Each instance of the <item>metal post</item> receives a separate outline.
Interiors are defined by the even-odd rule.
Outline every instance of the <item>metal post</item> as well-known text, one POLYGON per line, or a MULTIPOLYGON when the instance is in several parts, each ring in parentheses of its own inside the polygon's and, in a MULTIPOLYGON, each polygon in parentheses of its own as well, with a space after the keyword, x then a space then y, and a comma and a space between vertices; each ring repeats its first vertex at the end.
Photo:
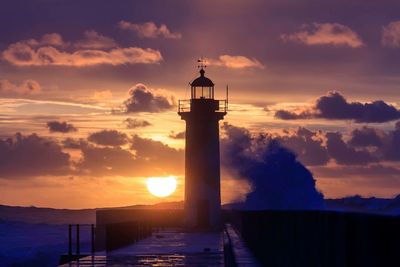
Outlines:
POLYGON ((94 224, 91 224, 91 251, 93 255, 95 252, 95 229, 94 224))
POLYGON ((68 254, 70 258, 72 255, 72 226, 70 223, 68 226, 68 254))
POLYGON ((79 228, 79 224, 76 224, 76 254, 79 255, 80 255, 80 238, 79 233, 80 235, 79 231, 80 233, 79 228))
POLYGON ((229 89, 228 90, 228 85, 226 85, 226 102, 228 105, 228 95, 229 97, 228 93, 229 89))

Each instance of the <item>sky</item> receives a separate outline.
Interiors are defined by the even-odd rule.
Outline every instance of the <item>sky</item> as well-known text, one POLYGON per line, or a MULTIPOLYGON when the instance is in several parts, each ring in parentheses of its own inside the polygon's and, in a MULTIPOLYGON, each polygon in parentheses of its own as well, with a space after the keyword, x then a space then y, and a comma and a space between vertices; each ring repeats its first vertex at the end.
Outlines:
MULTIPOLYGON (((182 200, 184 181, 184 123, 177 114, 177 102, 190 96, 189 82, 198 76, 197 59, 203 57, 207 63, 206 74, 216 84, 216 98, 225 99, 225 87, 229 85, 229 111, 221 125, 221 139, 230 141, 226 129, 246 130, 256 140, 262 136, 275 139, 297 154, 297 159, 312 172, 318 190, 328 199, 352 195, 392 197, 400 193, 400 105, 398 96, 400 48, 400 2, 388 0, 314 1, 299 0, 263 1, 250 0, 226 1, 129 1, 1 0, 0 5, 0 204, 65 208, 108 207, 182 200), (147 177, 162 177, 172 175, 178 177, 177 192, 162 200, 149 194, 145 184, 147 177)), ((222 199, 224 203, 241 199, 251 190, 251 183, 222 164, 222 199)))

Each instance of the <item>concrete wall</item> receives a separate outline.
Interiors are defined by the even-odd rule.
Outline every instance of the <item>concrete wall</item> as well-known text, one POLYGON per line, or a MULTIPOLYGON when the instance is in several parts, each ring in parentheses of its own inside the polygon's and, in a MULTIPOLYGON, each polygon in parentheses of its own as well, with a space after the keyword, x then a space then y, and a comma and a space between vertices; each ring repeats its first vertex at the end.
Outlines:
POLYGON ((357 266, 375 267, 382 266, 398 266, 400 262, 400 217, 395 217, 348 213, 317 211, 251 211, 247 212, 231 212, 227 214, 226 220, 233 222, 239 230, 243 238, 258 258, 266 266, 277 266, 286 267, 305 266, 309 267, 318 266, 336 267, 357 266))

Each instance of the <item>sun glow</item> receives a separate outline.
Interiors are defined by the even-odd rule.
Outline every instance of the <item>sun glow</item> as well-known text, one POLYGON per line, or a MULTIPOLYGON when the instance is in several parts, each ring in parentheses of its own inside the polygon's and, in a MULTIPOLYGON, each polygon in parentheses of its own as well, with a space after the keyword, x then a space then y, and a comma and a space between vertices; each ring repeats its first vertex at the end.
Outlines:
POLYGON ((147 184, 148 191, 153 195, 157 197, 166 197, 170 195, 175 192, 177 185, 177 180, 175 176, 170 176, 166 177, 153 177, 147 178, 146 184, 147 184))

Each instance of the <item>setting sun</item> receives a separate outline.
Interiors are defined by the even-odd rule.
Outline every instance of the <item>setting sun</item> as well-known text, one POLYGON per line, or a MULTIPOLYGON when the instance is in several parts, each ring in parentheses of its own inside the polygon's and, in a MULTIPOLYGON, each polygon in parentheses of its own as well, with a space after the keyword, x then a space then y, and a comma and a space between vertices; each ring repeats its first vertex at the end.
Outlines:
POLYGON ((172 176, 167 176, 169 177, 152 177, 148 178, 146 182, 147 186, 148 189, 151 194, 157 197, 166 197, 170 195, 175 192, 177 185, 177 181, 176 177, 172 176))

